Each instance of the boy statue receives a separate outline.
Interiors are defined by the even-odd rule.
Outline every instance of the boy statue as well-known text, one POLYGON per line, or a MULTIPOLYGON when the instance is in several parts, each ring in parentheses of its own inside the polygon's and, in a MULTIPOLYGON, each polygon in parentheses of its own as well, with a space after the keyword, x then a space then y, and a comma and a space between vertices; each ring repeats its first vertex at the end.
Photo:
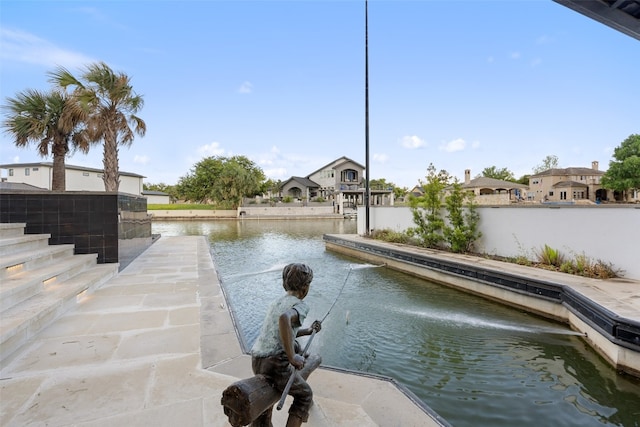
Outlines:
MULTIPOLYGON (((291 375, 295 376, 288 392, 294 399, 289 411, 286 427, 297 427, 308 420, 309 410, 313 402, 313 394, 310 386, 305 380, 321 363, 321 356, 301 354, 301 347, 295 338, 321 331, 321 323, 317 320, 308 328, 301 327, 309 311, 308 305, 303 300, 307 296, 313 276, 311 268, 305 264, 293 263, 284 267, 282 274, 284 288, 287 293, 274 301, 268 309, 260 334, 251 351, 253 373, 264 375, 266 379, 278 392, 283 393, 291 375)), ((251 425, 258 427, 271 427, 272 405, 255 419, 251 425)))

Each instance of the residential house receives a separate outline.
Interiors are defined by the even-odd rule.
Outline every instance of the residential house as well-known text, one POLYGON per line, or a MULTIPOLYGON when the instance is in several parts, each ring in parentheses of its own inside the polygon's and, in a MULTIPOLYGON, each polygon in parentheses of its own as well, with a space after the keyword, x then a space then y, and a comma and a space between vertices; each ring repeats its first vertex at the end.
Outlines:
POLYGON ((311 200, 314 198, 318 197, 318 189, 321 187, 317 183, 305 177, 299 177, 293 176, 281 184, 280 190, 283 195, 296 199, 305 200, 311 200))
MULTIPOLYGON (((471 169, 465 169, 465 179, 462 188, 466 191, 471 192, 475 195, 474 202, 480 205, 493 205, 508 204, 523 201, 528 187, 525 185, 509 181, 500 180, 487 177, 478 177, 471 180, 471 169)), ((411 196, 419 197, 424 195, 424 190, 422 186, 418 185, 413 188, 410 192, 411 196)), ((451 185, 445 189, 445 193, 451 190, 451 185)))
MULTIPOLYGON (((281 195, 308 200, 319 198, 334 201, 338 212, 344 211, 344 208, 353 208, 364 203, 365 185, 364 175, 365 171, 364 166, 344 156, 303 177, 292 177, 281 185, 281 195)), ((393 191, 386 189, 370 189, 371 205, 393 205, 393 191)))
MULTIPOLYGON (((4 164, 0 165, 0 170, 6 170, 6 174, 3 172, 2 180, 9 183, 22 183, 48 190, 52 190, 53 162, 40 162, 38 163, 26 163, 4 164)), ((66 191, 105 191, 102 176, 104 170, 66 164, 65 169, 66 191)), ((127 193, 135 195, 141 195, 143 188, 143 182, 144 176, 129 172, 119 171, 120 179, 119 192, 127 193)))
POLYGON ((601 186, 600 182, 604 172, 598 170, 598 162, 593 160, 591 168, 580 167, 558 168, 549 169, 533 175, 529 179, 529 187, 528 198, 540 202, 572 202, 587 201, 596 202, 609 200, 610 194, 613 198, 613 192, 609 192, 601 186))
POLYGON ((501 180, 483 176, 472 179, 470 177, 471 173, 470 169, 465 169, 465 180, 461 187, 465 190, 473 192, 475 196, 475 202, 481 205, 491 205, 508 204, 525 200, 525 194, 528 186, 514 182, 501 180))

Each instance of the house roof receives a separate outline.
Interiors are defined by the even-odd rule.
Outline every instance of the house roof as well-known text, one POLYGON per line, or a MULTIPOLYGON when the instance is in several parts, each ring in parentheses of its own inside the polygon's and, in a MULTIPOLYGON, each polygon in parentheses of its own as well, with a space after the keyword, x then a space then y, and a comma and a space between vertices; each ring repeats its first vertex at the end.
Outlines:
POLYGON ((291 178, 281 184, 281 188, 285 186, 287 184, 292 181, 294 181, 298 183, 302 186, 308 188, 316 188, 320 187, 320 185, 309 179, 305 177, 300 177, 292 176, 291 178))
POLYGON ((159 191, 148 190, 144 190, 140 193, 143 195, 165 196, 169 196, 169 194, 165 192, 159 191))
MULTIPOLYGON (((36 162, 34 163, 24 163, 2 164, 0 165, 0 169, 18 168, 35 167, 46 167, 53 168, 53 162, 36 162)), ((86 171, 90 172, 103 173, 105 169, 97 169, 88 167, 65 164, 65 168, 73 170, 86 171)), ((145 178, 145 176, 129 172, 119 171, 119 174, 129 176, 141 178, 145 178)))
POLYGON ((604 175, 605 172, 597 170, 592 168, 584 167, 570 167, 568 168, 554 168, 543 171, 533 175, 530 177, 556 176, 566 176, 583 175, 587 176, 591 175, 604 175))
POLYGON ((315 171, 306 176, 308 177, 320 172, 329 168, 334 169, 340 165, 344 163, 349 162, 353 163, 364 170, 365 166, 361 165, 361 164, 345 156, 343 156, 329 163, 315 171))
POLYGON ((561 181, 557 183, 552 186, 554 188, 564 188, 577 187, 581 187, 588 188, 588 185, 580 182, 567 180, 568 181, 561 181))
POLYGON ((507 189, 518 188, 527 188, 529 186, 509 181, 500 180, 492 178, 486 177, 479 177, 474 179, 473 179, 468 183, 461 184, 463 188, 503 188, 507 189))
POLYGON ((8 190, 31 191, 49 191, 48 189, 39 187, 24 183, 10 182, 6 182, 2 181, 4 182, 0 182, 0 190, 8 190))
POLYGON ((553 0, 556 2, 599 22, 636 39, 640 41, 640 0, 553 0))

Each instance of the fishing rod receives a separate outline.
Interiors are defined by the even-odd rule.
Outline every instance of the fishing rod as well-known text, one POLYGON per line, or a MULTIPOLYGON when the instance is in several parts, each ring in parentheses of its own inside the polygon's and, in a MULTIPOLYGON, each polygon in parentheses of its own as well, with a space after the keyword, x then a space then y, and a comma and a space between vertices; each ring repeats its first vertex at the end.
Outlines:
MULTIPOLYGON (((295 378, 297 374, 297 369, 293 366, 293 370, 285 387, 282 394, 277 406, 277 410, 281 410, 295 378)), ((339 292, 329 309, 320 322, 321 325, 328 316, 336 304, 345 287, 351 273, 354 267, 350 265, 347 275, 339 292)), ((302 354, 305 359, 307 352, 316 333, 314 328, 310 337, 306 344, 302 354)), ((367 267, 382 267, 384 264, 380 265, 372 266, 367 265, 367 267)))

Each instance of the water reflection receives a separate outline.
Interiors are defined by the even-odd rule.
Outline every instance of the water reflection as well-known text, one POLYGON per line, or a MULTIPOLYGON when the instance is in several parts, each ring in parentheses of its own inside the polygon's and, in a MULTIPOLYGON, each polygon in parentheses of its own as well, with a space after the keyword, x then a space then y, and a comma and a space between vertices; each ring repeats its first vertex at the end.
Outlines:
POLYGON ((355 233, 355 221, 220 221, 191 223, 154 223, 154 231, 164 235, 203 234, 208 237, 227 293, 247 343, 251 346, 257 335, 268 304, 282 293, 280 267, 289 262, 307 262, 314 268, 314 281, 307 299, 311 307, 309 320, 322 318, 330 308, 348 276, 343 292, 313 343, 314 350, 322 354, 325 364, 395 377, 455 426, 600 426, 605 425, 638 426, 640 418, 640 382, 617 374, 577 336, 563 326, 486 300, 384 268, 350 270, 351 265, 363 262, 326 251, 321 237, 323 233, 355 233))

